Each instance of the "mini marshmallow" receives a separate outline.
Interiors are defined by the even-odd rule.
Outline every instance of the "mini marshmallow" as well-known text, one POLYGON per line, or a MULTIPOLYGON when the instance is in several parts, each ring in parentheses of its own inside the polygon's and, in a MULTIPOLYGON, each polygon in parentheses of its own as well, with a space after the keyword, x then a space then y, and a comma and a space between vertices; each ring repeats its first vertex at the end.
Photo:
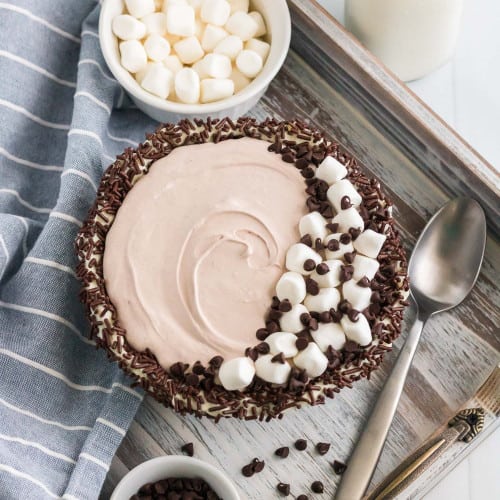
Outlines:
POLYGON ((371 287, 360 287, 353 278, 343 283, 342 288, 342 292, 343 298, 349 302, 355 310, 362 311, 369 306, 372 293, 371 287))
POLYGON ((179 59, 185 64, 191 64, 202 58, 204 56, 204 52, 201 46, 199 40, 195 36, 191 36, 183 39, 175 44, 174 48, 179 59))
POLYGON ((163 0, 163 2, 161 10, 166 13, 167 9, 171 6, 176 5, 190 5, 187 0, 163 0))
POLYGON ((368 257, 375 258, 378 256, 386 239, 386 235, 377 232, 370 229, 367 229, 359 235, 353 243, 354 248, 360 253, 368 257))
POLYGON ((379 263, 377 260, 358 254, 356 254, 352 264, 354 268, 353 279, 357 281, 366 276, 370 280, 372 280, 379 268, 379 263))
POLYGON ((322 260, 321 256, 311 248, 306 245, 301 243, 297 243, 292 245, 288 250, 286 257, 286 267, 288 270, 296 272, 304 275, 308 275, 313 271, 306 271, 303 266, 305 261, 309 259, 313 260, 317 266, 322 260))
POLYGON ((202 103, 217 101, 231 96, 234 94, 234 83, 231 79, 225 78, 209 78, 201 80, 201 88, 200 99, 202 103))
POLYGON ((195 13, 198 13, 200 11, 203 0, 187 0, 187 3, 194 9, 195 13))
POLYGON ((340 294, 337 288, 321 288, 317 295, 312 295, 308 294, 304 300, 304 304, 309 311, 321 312, 328 311, 332 308, 336 309, 340 300, 340 294))
POLYGON ((362 346, 365 346, 371 343, 372 339, 371 330, 367 319, 363 314, 359 314, 357 321, 354 322, 349 319, 348 316, 344 315, 341 320, 341 325, 344 330, 345 334, 348 339, 358 343, 362 346))
POLYGON ((180 101, 186 103, 196 103, 199 101, 200 91, 200 80, 196 71, 191 68, 182 68, 175 76, 175 93, 180 101))
POLYGON ((338 181, 342 179, 347 175, 347 171, 346 167, 337 160, 331 156, 326 156, 324 160, 320 164, 316 170, 315 176, 331 185, 338 181))
POLYGON ((344 244, 340 242, 340 238, 343 233, 335 233, 327 236, 324 241, 324 245, 326 246, 330 240, 337 240, 339 243, 339 250, 330 250, 327 248, 325 248, 325 256, 329 259, 339 259, 343 258, 344 254, 347 253, 353 252, 354 248, 353 246, 352 239, 348 244, 344 244))
POLYGON ((204 0, 202 4, 200 14, 202 20, 206 23, 212 24, 218 26, 223 26, 227 22, 230 15, 231 9, 230 4, 225 0, 204 0))
POLYGON ((245 43, 245 49, 254 51, 260 55, 263 61, 265 61, 269 53, 270 48, 270 44, 255 38, 252 38, 245 43))
POLYGON ((291 365, 287 362, 283 363, 271 361, 274 355, 268 354, 259 357, 255 363, 256 372, 257 376, 264 380, 264 381, 276 384, 282 384, 286 383, 291 371, 291 365))
POLYGON ((222 363, 219 369, 218 377, 221 383, 226 390, 241 390, 248 386, 252 381, 255 374, 255 367, 253 361, 247 357, 238 357, 222 363))
POLYGON ((146 26, 146 35, 153 34, 164 35, 167 31, 167 18, 165 14, 160 12, 161 13, 153 13, 143 17, 141 20, 146 26))
POLYGON ((280 301, 288 299, 291 304, 294 305, 302 302, 306 295, 306 290, 305 281, 302 275, 295 272, 285 272, 279 280, 276 286, 276 294, 280 301))
POLYGON ((230 35, 218 43, 212 52, 225 55, 233 61, 243 49, 243 44, 242 39, 235 35, 230 35))
POLYGON ((174 73, 174 75, 178 73, 182 68, 183 70, 183 65, 177 55, 168 55, 163 61, 164 66, 174 73))
POLYGON ((248 12, 249 8, 249 0, 229 0, 231 8, 231 14, 238 11, 242 11, 246 13, 248 12))
POLYGON ((173 86, 174 74, 161 64, 156 64, 154 65, 150 65, 141 81, 141 86, 149 92, 163 99, 168 97, 170 90, 173 86))
MULTIPOLYGON (((219 54, 210 53, 206 55, 202 60, 202 64, 207 75, 213 78, 226 79, 230 77, 232 70, 231 60, 227 56, 219 54)), ((233 91, 234 89, 234 83, 233 85, 233 91)))
POLYGON ((299 352, 295 344, 298 337, 292 333, 286 332, 275 332, 267 337, 265 341, 269 346, 271 354, 275 355, 282 352, 286 358, 292 358, 299 352))
POLYGON ((155 10, 155 4, 154 0, 124 0, 128 11, 134 17, 139 19, 145 16, 154 12, 155 10))
POLYGON ((283 313, 283 314, 279 321, 282 331, 294 333, 298 333, 305 328, 300 319, 301 314, 308 313, 307 308, 302 304, 295 304, 290 311, 283 313))
POLYGON ((326 369, 328 364, 328 360, 315 342, 310 342, 306 348, 298 353, 294 358, 295 365, 300 369, 304 369, 310 378, 314 378, 320 376, 326 369))
POLYGON ((323 261, 328 265, 329 269, 328 273, 321 275, 315 270, 311 273, 310 277, 317 282, 320 287, 325 288, 337 287, 340 283, 340 269, 344 264, 342 260, 335 259, 323 261))
POLYGON ((226 30, 235 35, 239 36, 244 42, 256 36, 259 26, 253 17, 246 13, 241 11, 239 11, 232 14, 227 21, 225 25, 226 30))
POLYGON ((331 185, 327 192, 327 197, 330 202, 338 213, 341 212, 341 200, 344 196, 348 196, 352 205, 355 206, 359 206, 362 200, 360 195, 352 183, 347 179, 343 179, 338 181, 331 185))
POLYGON ((254 78, 261 70, 263 66, 263 61, 259 54, 251 50, 244 49, 240 52, 236 58, 236 65, 239 70, 246 76, 250 78, 254 78))
POLYGON ((317 331, 311 331, 311 335, 321 351, 326 352, 329 346, 331 346, 338 351, 344 347, 346 340, 346 336, 340 324, 336 323, 319 323, 317 331))
POLYGON ((257 31, 253 36, 257 38, 262 36, 266 34, 267 32, 266 26, 264 20, 262 16, 259 12, 255 11, 249 13, 249 16, 253 18, 256 23, 257 23, 258 27, 257 31))
POLYGON ((132 73, 136 73, 146 66, 147 62, 147 57, 146 52, 142 44, 137 40, 128 40, 120 43, 119 48, 121 56, 121 63, 123 67, 132 73))
POLYGON ((170 54, 171 49, 170 44, 166 39, 159 35, 155 34, 151 34, 144 42, 144 47, 149 58, 150 59, 157 62, 162 61, 170 54))
POLYGON ((221 27, 207 24, 203 33, 201 41, 201 45, 204 51, 207 52, 213 51, 219 42, 229 36, 229 33, 221 27))
POLYGON ((356 228, 362 230, 364 229, 364 222, 361 216, 354 206, 344 210, 342 210, 332 219, 332 223, 337 223, 339 226, 339 230, 343 232, 347 232, 351 228, 356 228))
POLYGON ((202 80, 208 78, 209 76, 206 71, 205 66, 203 62, 203 58, 195 63, 191 66, 198 74, 201 81, 202 80))
POLYGON ((237 93, 251 83, 251 80, 240 72, 237 68, 233 68, 230 78, 233 80, 235 88, 235 93, 237 93))
POLYGON ((151 67, 157 65, 161 65, 161 63, 153 62, 148 62, 145 66, 135 73, 134 77, 136 81, 140 84, 148 71, 151 67))
POLYGON ((195 18, 195 27, 194 36, 196 36, 200 41, 201 42, 203 34, 205 30, 206 26, 206 24, 202 22, 199 18, 195 18))
POLYGON ((327 231, 326 226, 327 222, 321 214, 317 211, 313 211, 305 215, 300 219, 299 224, 299 232, 301 236, 309 234, 312 237, 313 244, 317 238, 321 238, 321 242, 326 237, 327 231))
POLYGON ((130 15, 119 15, 113 18, 112 23, 112 30, 115 35, 119 38, 126 41, 131 40, 137 40, 143 38, 146 33, 146 27, 144 23, 138 20, 134 17, 130 15))
POLYGON ((171 34, 186 37, 193 36, 195 33, 195 11, 189 4, 176 3, 178 4, 168 5, 166 13, 167 23, 167 31, 171 34))

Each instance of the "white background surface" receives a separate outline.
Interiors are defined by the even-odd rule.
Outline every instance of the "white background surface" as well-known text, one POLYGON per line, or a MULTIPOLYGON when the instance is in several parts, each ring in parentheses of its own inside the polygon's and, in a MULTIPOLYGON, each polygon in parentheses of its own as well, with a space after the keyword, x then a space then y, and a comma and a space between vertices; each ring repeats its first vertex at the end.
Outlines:
MULTIPOLYGON (((488 161, 500 171, 500 2, 496 0, 465 0, 465 4, 461 30, 455 54, 452 60, 428 76, 407 84, 411 89, 488 161)), ((425 500, 500 500, 500 427, 490 436, 425 496, 425 500)), ((344 0, 320 0, 318 1, 342 23, 344 20, 344 0)))

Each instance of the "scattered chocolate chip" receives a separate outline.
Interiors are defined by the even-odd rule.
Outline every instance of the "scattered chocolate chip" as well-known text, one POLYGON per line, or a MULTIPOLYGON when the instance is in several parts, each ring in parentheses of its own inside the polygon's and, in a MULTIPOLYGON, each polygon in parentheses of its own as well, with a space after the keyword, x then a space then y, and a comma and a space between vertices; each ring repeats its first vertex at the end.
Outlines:
POLYGON ((350 303, 346 300, 345 299, 341 301, 340 301, 337 307, 340 312, 347 314, 350 309, 352 308, 350 303))
POLYGON ((307 447, 307 441, 304 439, 298 439, 295 443, 295 448, 300 451, 302 451, 306 449, 307 447))
POLYGON ((332 465, 334 472, 339 475, 344 474, 342 473, 346 471, 347 465, 339 461, 335 460, 332 465))
POLYGON ((256 345, 258 346, 255 347, 258 353, 263 354, 268 354, 270 351, 270 346, 266 342, 262 342, 256 345))
POLYGON ((320 481, 315 481, 311 484, 311 488, 313 492, 318 493, 323 493, 324 491, 324 487, 322 482, 320 481))
POLYGON ((327 244, 327 249, 330 251, 338 251, 340 247, 340 244, 338 240, 334 238, 333 238, 329 240, 327 244))
POLYGON ((285 364, 286 360, 286 359, 283 352, 281 352, 275 355, 271 358, 271 362, 285 364))
POLYGON ((131 497, 131 500, 221 500, 208 483, 201 479, 181 478, 167 478, 142 486, 136 494, 131 497))
POLYGON ((258 460, 257 462, 254 462, 254 471, 255 473, 259 473, 263 470, 265 466, 265 462, 263 461, 258 460))
POLYGON ((298 500, 308 500, 308 496, 304 494, 302 494, 298 496, 297 499, 298 500))
POLYGON ((256 348, 247 347, 245 351, 245 356, 249 357, 251 360, 255 362, 258 359, 259 355, 259 354, 256 348))
POLYGON ((288 299, 284 299, 280 304, 279 309, 281 312, 289 312, 292 308, 292 306, 289 300, 288 299))
POLYGON ((281 458, 287 458, 289 454, 289 448, 285 446, 286 447, 282 447, 278 448, 275 452, 275 456, 276 455, 281 458))
POLYGON ((283 314, 280 310, 272 309, 271 309, 268 314, 268 319, 274 321, 279 321, 283 314))
POLYGON ((279 484, 278 482, 277 488, 280 493, 285 496, 288 496, 290 493, 290 485, 285 483, 280 482, 279 484))
POLYGON ((199 383, 199 377, 195 373, 191 373, 187 375, 185 379, 186 384, 193 387, 198 385, 199 383))
POLYGON ((337 323, 340 322, 341 319, 343 314, 342 311, 331 308, 329 312, 333 322, 337 323))
POLYGON ((298 337, 295 343, 296 348, 300 351, 304 350, 308 345, 309 344, 309 340, 305 337, 298 337))
POLYGON ((327 264, 324 262, 319 264, 316 267, 316 271, 318 275, 323 275, 327 274, 330 270, 328 264, 327 264))
POLYGON ((335 214, 332 207, 327 203, 321 210, 321 215, 325 218, 333 218, 335 214))
POLYGON ((360 312, 354 309, 350 309, 347 314, 350 321, 355 322, 357 322, 360 314, 360 312))
POLYGON ((325 248, 321 238, 316 238, 315 243, 315 250, 317 251, 321 251, 325 248))
POLYGON ((342 233, 339 239, 340 243, 344 244, 345 245, 349 244, 351 241, 351 235, 347 233, 342 233))
POLYGON ((354 240, 361 234, 361 230, 358 228, 349 228, 349 231, 348 231, 352 238, 352 240, 354 240))
POLYGON ((279 298, 277 296, 273 296, 272 299, 271 304, 271 308, 277 310, 279 308, 280 302, 279 298))
POLYGON ((354 272, 354 267, 351 265, 342 265, 340 270, 339 277, 339 278, 342 283, 348 281, 353 278, 352 277, 354 272))
POLYGON ((268 330, 264 328, 261 328, 256 331, 256 336, 258 340, 263 341, 269 336, 269 334, 268 330))
POLYGON ((214 356, 209 362, 210 366, 211 366, 215 368, 220 368, 220 367, 223 362, 223 360, 222 356, 214 356))
POLYGON ((267 329, 269 333, 274 333, 280 330, 279 325, 276 321, 266 321, 266 329, 267 329))
POLYGON ((347 340, 344 346, 344 350, 348 353, 354 353, 359 352, 360 348, 358 343, 354 341, 350 340, 347 340))
POLYGON ((308 259, 304 262, 303 267, 303 269, 306 271, 312 271, 315 269, 316 265, 313 259, 308 259))
POLYGON ((354 260, 355 256, 355 253, 353 252, 346 252, 345 254, 344 252, 344 257, 345 261, 349 264, 352 264, 354 260))
POLYGON ((320 322, 325 323, 329 323, 333 320, 329 311, 324 311, 320 313, 320 322))
POLYGON ((302 236, 300 240, 300 242, 310 247, 312 247, 312 243, 313 244, 311 236, 309 234, 305 234, 307 235, 302 236))
POLYGON ((343 196, 341 199, 341 209, 344 210, 348 209, 348 208, 352 207, 352 204, 350 199, 349 196, 343 196))
POLYGON ((299 316, 300 322, 301 320, 302 325, 307 326, 308 326, 310 321, 311 317, 309 313, 303 313, 299 316))
POLYGON ((338 223, 328 223, 327 225, 326 223, 326 228, 333 233, 337 233, 338 231, 338 223))
POLYGON ((314 176, 314 171, 311 167, 307 167, 301 170, 301 172, 302 176, 306 179, 312 179, 314 176))
POLYGON ((303 169, 307 167, 308 167, 309 163, 310 163, 308 159, 304 157, 302 158, 300 158, 295 161, 295 165, 297 168, 302 170, 303 169))
POLYGON ((181 447, 181 451, 191 457, 193 457, 194 453, 194 446, 192 442, 190 442, 185 444, 181 447))
POLYGON ((364 276, 356 283, 360 286, 364 288, 366 288, 370 286, 370 280, 365 276, 364 276))
POLYGON ((309 325, 308 325, 311 330, 315 331, 318 329, 319 325, 318 326, 318 321, 315 317, 311 317, 310 322, 309 320, 309 325))
POLYGON ((325 455, 329 451, 330 447, 330 443, 322 442, 320 442, 316 444, 316 448, 317 452, 321 455, 325 455))
POLYGON ((246 464, 242 469, 242 473, 245 477, 249 477, 253 476, 254 472, 254 464, 246 464))
POLYGON ((315 296, 319 294, 319 290, 320 290, 318 283, 314 280, 310 278, 306 278, 305 282, 306 286, 306 291, 311 295, 315 296))
POLYGON ((192 368, 192 372, 197 375, 203 375, 205 372, 205 366, 204 368, 200 361, 196 361, 192 368))
POLYGON ((170 372, 172 376, 176 378, 180 378, 183 377, 184 373, 188 366, 188 365, 185 364, 181 362, 175 362, 170 368, 170 372))
POLYGON ((289 152, 286 153, 282 155, 282 160, 287 163, 294 163, 295 159, 295 155, 293 153, 289 152))

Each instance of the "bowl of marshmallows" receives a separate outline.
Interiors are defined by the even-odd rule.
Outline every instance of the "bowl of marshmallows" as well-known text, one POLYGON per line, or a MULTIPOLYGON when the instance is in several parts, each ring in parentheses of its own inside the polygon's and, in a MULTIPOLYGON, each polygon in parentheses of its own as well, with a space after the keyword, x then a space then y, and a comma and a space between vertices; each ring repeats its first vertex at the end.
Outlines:
POLYGON ((183 118, 231 117, 236 118, 246 113, 260 98, 284 62, 290 42, 291 26, 289 11, 285 0, 103 0, 99 23, 99 37, 104 58, 112 73, 139 108, 154 119, 164 122, 175 122, 183 118))

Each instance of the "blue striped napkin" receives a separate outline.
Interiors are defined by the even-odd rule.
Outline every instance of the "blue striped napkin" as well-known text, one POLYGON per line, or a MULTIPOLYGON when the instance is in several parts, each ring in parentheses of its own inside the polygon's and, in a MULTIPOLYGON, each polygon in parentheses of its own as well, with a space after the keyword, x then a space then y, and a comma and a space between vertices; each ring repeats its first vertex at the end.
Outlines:
POLYGON ((88 325, 78 298, 79 284, 75 275, 74 239, 96 194, 96 187, 104 170, 124 148, 136 145, 155 124, 132 105, 108 70, 101 54, 97 37, 99 5, 95 0, 0 0, 0 499, 88 499, 97 498, 111 461, 142 399, 142 392, 130 388, 130 381, 88 338, 88 325))

